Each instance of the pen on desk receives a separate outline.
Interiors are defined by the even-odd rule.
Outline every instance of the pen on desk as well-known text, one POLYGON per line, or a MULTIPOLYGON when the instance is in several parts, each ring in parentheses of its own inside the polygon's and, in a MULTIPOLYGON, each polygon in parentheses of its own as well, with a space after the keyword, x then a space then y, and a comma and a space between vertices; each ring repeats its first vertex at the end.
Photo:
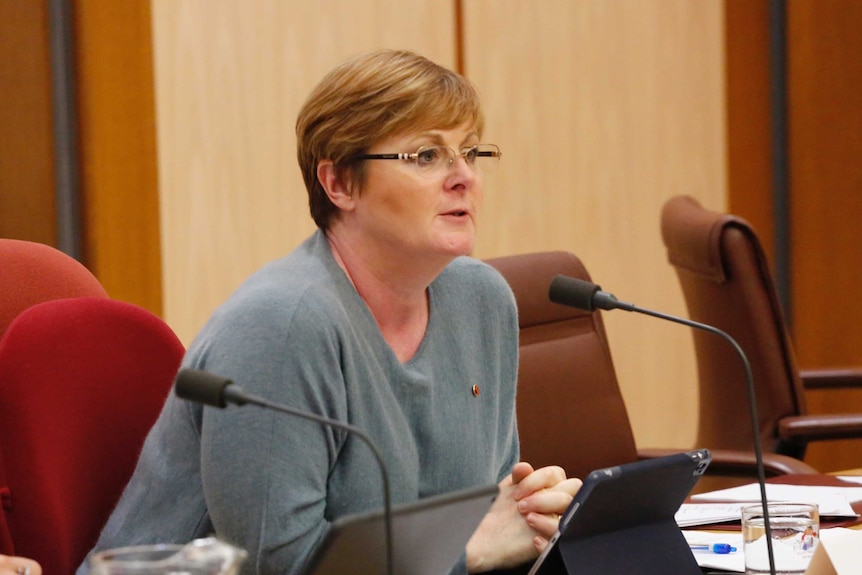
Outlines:
POLYGON ((703 550, 710 551, 717 554, 727 554, 737 551, 736 547, 726 543, 715 543, 713 544, 690 544, 689 547, 693 550, 703 550))

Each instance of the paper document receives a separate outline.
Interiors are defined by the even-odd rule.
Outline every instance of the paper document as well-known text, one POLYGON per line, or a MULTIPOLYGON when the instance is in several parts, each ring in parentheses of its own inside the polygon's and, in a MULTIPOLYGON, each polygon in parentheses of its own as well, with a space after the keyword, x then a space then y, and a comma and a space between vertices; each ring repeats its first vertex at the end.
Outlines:
POLYGON ((741 508, 749 503, 687 503, 682 505, 675 515, 676 521, 679 527, 689 527, 721 523, 741 520, 741 508))
MULTIPOLYGON (((768 501, 790 501, 816 503, 819 508, 821 516, 842 517, 857 517, 858 515, 851 507, 851 502, 862 501, 862 487, 844 487, 774 484, 767 484, 766 489, 768 501)), ((757 482, 737 487, 693 495, 690 500, 697 503, 714 502, 760 502, 760 489, 757 482)))
POLYGON ((838 476, 838 480, 839 479, 843 481, 854 483, 862 485, 862 476, 838 476))
POLYGON ((699 566, 703 568, 716 569, 740 573, 744 573, 744 561, 742 537, 740 533, 736 532, 717 533, 702 531, 683 531, 684 536, 690 546, 706 545, 711 546, 717 543, 729 544, 737 549, 737 551, 725 554, 720 554, 707 550, 693 549, 692 552, 699 566))
POLYGON ((860 566, 860 550, 862 550, 862 532, 846 529, 837 528, 820 530, 820 543, 816 549, 806 574, 815 575, 829 574, 840 575, 858 575, 862 570, 860 566))

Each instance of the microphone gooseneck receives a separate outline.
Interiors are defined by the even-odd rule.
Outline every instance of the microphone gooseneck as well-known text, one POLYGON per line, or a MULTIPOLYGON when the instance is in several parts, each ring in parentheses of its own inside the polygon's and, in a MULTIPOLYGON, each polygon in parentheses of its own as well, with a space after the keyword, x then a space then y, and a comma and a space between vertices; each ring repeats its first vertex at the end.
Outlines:
POLYGON ((562 275, 557 275, 552 279, 549 289, 549 298, 552 302, 592 312, 596 309, 612 310, 619 309, 644 314, 684 325, 714 334, 724 339, 734 348, 741 360, 744 368, 748 395, 758 482, 764 519, 770 575, 776 575, 770 520, 768 512, 764 467, 758 418, 758 412, 752 370, 748 358, 736 340, 727 333, 713 326, 656 311, 638 307, 630 303, 619 301, 613 294, 602 291, 599 285, 583 280, 562 275))
POLYGON ((394 575, 391 494, 388 473, 380 450, 363 429, 340 421, 272 402, 261 397, 246 392, 231 380, 207 371, 185 368, 178 373, 174 388, 176 395, 180 398, 215 407, 224 408, 229 404, 242 405, 250 404, 292 415, 346 431, 357 436, 365 442, 376 459, 381 473, 384 501, 384 519, 387 571, 388 575, 394 575))

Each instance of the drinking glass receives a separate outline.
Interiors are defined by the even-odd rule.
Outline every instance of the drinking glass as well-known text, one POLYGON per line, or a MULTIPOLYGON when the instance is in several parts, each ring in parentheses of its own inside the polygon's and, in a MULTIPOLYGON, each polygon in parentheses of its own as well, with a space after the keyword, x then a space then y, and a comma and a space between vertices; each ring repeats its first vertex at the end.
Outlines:
MULTIPOLYGON (((805 572, 819 542, 819 512, 817 504, 780 502, 769 502, 767 507, 772 538, 773 555, 777 574, 800 574, 805 572)), ((770 570, 762 503, 742 507, 741 514, 745 573, 749 575, 769 574, 770 570)))
POLYGON ((96 552, 91 559, 91 575, 235 575, 246 556, 245 551, 213 538, 206 538, 193 541, 185 545, 179 544, 159 544, 125 547, 96 552))

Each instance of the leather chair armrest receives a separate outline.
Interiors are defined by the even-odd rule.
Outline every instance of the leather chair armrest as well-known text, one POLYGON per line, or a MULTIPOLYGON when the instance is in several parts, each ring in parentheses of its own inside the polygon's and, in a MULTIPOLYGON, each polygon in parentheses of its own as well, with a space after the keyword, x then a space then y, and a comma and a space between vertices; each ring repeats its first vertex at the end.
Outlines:
MULTIPOLYGON (((755 480, 757 476, 756 458, 753 451, 738 451, 734 450, 710 449, 712 461, 706 472, 707 475, 730 477, 750 477, 755 480)), ((764 452, 763 456, 765 476, 769 477, 790 474, 819 474, 820 472, 800 460, 787 456, 764 452)), ((638 450, 638 457, 643 459, 678 453, 682 450, 643 448, 638 450)))
POLYGON ((862 413, 849 413, 847 414, 809 414, 801 416, 786 417, 780 420, 778 426, 780 440, 790 443, 804 443, 817 440, 862 438, 862 413))
POLYGON ((850 368, 846 369, 809 369, 800 371, 800 375, 804 388, 808 390, 840 388, 857 388, 862 389, 862 368, 850 368))

